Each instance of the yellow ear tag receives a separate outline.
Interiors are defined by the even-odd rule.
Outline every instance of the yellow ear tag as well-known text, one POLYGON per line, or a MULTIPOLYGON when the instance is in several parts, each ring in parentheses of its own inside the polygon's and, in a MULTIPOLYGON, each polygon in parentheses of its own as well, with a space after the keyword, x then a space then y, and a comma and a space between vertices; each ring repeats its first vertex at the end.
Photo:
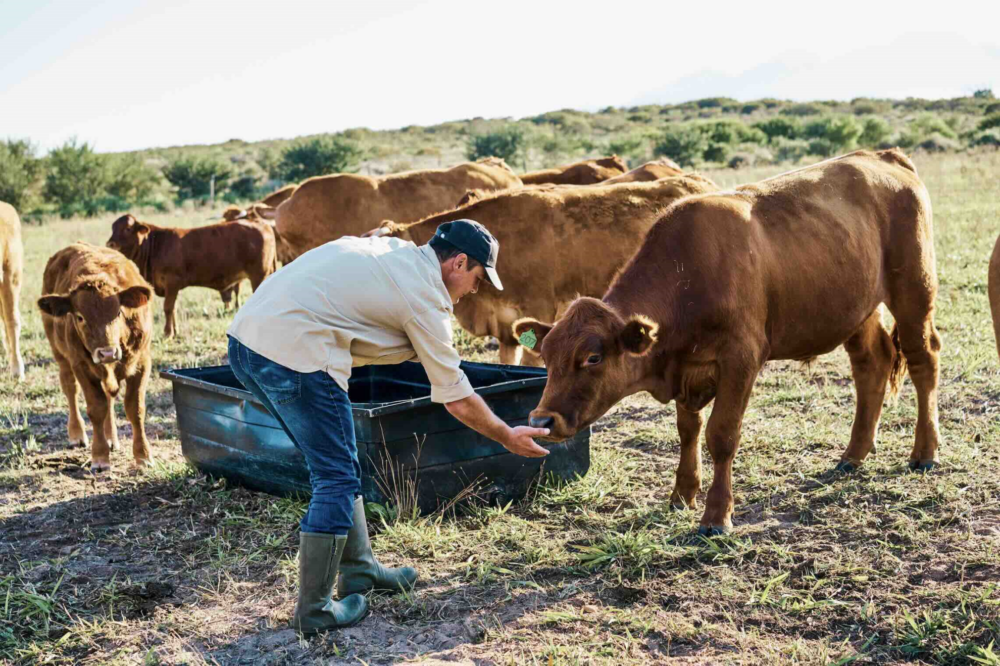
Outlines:
POLYGON ((644 336, 645 336, 646 332, 644 327, 640 327, 640 334, 644 336))
POLYGON ((537 342, 537 338, 532 328, 527 330, 528 331, 523 332, 519 338, 519 343, 529 349, 533 350, 537 342))

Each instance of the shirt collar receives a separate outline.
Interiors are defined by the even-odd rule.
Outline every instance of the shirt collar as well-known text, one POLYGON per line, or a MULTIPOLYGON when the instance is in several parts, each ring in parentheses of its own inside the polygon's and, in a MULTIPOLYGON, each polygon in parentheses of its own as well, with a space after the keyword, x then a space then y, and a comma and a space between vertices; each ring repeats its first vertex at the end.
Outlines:
POLYGON ((453 304, 449 293, 443 281, 441 270, 441 265, 434 250, 429 244, 418 246, 419 252, 428 263, 428 267, 433 276, 432 279, 434 285, 441 293, 449 311, 453 310, 453 304))

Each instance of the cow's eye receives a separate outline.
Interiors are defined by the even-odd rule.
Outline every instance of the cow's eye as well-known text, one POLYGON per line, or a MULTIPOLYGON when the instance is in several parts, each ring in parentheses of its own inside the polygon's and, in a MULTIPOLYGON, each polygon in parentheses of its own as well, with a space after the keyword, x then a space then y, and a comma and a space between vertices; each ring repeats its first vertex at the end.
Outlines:
POLYGON ((601 363, 604 357, 600 354, 591 354, 584 363, 584 367, 596 365, 601 363))
POLYGON ((75 316, 78 322, 83 323, 84 321, 84 317, 80 314, 76 314, 75 316))

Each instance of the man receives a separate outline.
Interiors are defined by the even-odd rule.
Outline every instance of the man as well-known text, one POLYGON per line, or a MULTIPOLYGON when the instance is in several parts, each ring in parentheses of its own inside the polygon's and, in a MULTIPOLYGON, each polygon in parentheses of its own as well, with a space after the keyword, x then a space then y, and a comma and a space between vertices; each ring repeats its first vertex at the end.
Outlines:
POLYGON ((521 456, 538 457, 548 453, 531 438, 548 434, 548 428, 509 427, 491 411, 463 374, 453 343, 450 317, 454 303, 467 294, 475 293, 484 279, 503 289, 495 269, 499 242, 480 224, 469 219, 442 224, 425 247, 395 238, 342 238, 309 251, 265 280, 240 310, 229 329, 229 361, 237 377, 267 408, 307 459, 313 496, 301 524, 299 562, 300 590, 291 626, 307 635, 334 628, 350 626, 361 620, 368 611, 367 590, 396 591, 413 587, 417 574, 414 568, 384 568, 371 553, 360 489, 360 472, 347 384, 352 367, 420 360, 432 384, 431 397, 463 423, 521 456), (338 602, 332 600, 332 587, 339 569, 338 602))

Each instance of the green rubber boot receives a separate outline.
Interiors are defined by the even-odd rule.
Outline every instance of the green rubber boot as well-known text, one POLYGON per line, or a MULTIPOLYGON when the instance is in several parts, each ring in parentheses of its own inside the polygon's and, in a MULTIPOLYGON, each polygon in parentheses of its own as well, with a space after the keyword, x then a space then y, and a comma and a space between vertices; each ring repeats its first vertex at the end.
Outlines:
POLYGON ((338 584, 338 594, 342 600, 347 595, 372 591, 395 593, 412 590, 417 578, 417 571, 411 567, 387 568, 380 564, 372 553, 365 516, 363 498, 358 497, 355 501, 352 527, 347 536, 347 543, 343 553, 338 584))
POLYGON ((365 617, 369 608, 368 600, 360 594, 342 595, 340 601, 332 601, 333 586, 348 538, 344 536, 301 532, 300 537, 299 564, 299 592, 297 605, 289 624, 292 628, 306 636, 333 629, 353 626, 365 617))

